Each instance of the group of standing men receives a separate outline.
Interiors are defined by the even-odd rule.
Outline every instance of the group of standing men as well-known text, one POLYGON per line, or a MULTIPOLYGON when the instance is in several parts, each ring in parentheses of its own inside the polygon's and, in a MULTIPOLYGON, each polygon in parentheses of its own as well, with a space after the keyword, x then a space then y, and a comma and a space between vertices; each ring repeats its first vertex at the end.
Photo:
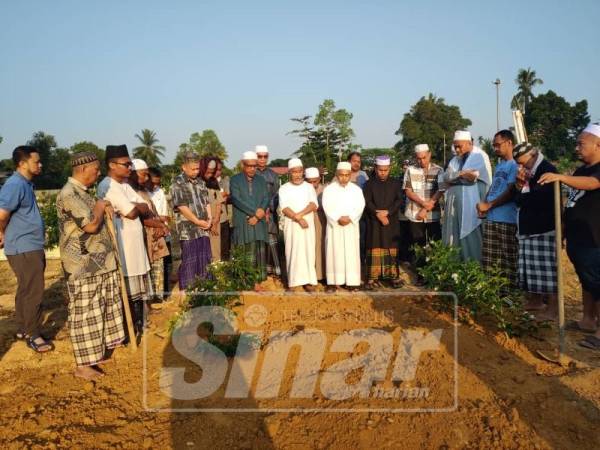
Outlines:
MULTIPOLYGON (((572 176, 561 175, 539 150, 526 142, 515 146, 511 131, 501 130, 494 136, 493 147, 499 159, 493 175, 488 156, 474 145, 469 132, 457 130, 453 144, 455 155, 445 170, 431 161, 431 152, 425 143, 415 146, 416 165, 405 168, 402 182, 390 176, 391 158, 378 156, 371 176, 360 170, 360 154, 353 153, 336 167, 335 178, 325 187, 318 167, 304 168, 301 160, 293 158, 288 161, 289 181, 280 188, 278 176, 267 167, 268 150, 264 145, 242 155, 241 172, 228 179, 222 176, 222 162, 215 158, 199 158, 194 154, 185 154, 181 173, 172 181, 171 196, 182 259, 179 271, 179 289, 186 289, 198 278, 207 277, 207 264, 216 259, 227 259, 231 246, 242 247, 260 269, 262 281, 269 275, 284 278, 289 288, 313 292, 319 280, 325 280, 329 292, 344 286, 349 290, 374 288, 383 280, 400 287, 399 251, 407 229, 412 243, 421 246, 434 239, 459 248, 461 256, 501 270, 530 296, 527 307, 547 319, 555 319, 557 287, 553 184, 557 180, 571 188, 565 211, 567 250, 583 286, 584 318, 569 323, 570 328, 587 334, 581 345, 600 350, 600 125, 589 125, 577 138, 577 153, 583 164, 572 176), (284 252, 280 253, 279 233, 282 229, 284 252)), ((75 375, 89 379, 102 375, 100 365, 112 349, 127 340, 123 324, 123 291, 131 305, 137 334, 145 329, 145 300, 161 298, 169 280, 171 234, 166 197, 160 186, 160 173, 138 159, 131 160, 125 145, 106 148, 107 175, 98 185, 94 196, 93 188, 100 175, 100 162, 93 152, 72 155, 72 175, 57 197, 61 257, 69 294, 69 329, 77 366, 75 375)), ((32 179, 42 171, 39 154, 34 147, 20 146, 12 152, 16 170, 0 191, 0 241, 18 282, 16 297, 17 338, 24 339, 35 352, 52 351, 53 343, 40 332, 40 315, 44 284, 44 226, 34 193, 32 179)))

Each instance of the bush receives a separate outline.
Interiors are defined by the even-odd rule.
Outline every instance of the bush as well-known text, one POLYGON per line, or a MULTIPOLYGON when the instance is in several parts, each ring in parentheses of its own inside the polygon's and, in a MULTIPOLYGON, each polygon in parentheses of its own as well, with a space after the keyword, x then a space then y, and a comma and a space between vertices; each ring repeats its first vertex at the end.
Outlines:
MULTIPOLYGON (((232 251, 230 260, 213 262, 208 267, 208 279, 197 278, 186 290, 186 300, 183 306, 183 311, 173 318, 169 325, 171 331, 177 326, 184 312, 196 307, 203 306, 220 306, 226 308, 231 308, 239 304, 239 291, 254 289, 254 284, 261 280, 259 269, 241 248, 237 248, 232 251)), ((240 334, 228 337, 216 336, 212 333, 212 327, 205 325, 204 329, 207 335, 207 341, 222 351, 228 356, 234 356, 240 340, 240 334)), ((244 342, 244 346, 252 344, 244 342)))
MULTIPOLYGON (((510 336, 521 335, 538 330, 532 315, 523 309, 522 302, 522 294, 511 286, 509 279, 497 267, 486 271, 478 262, 472 261, 463 262, 460 257, 458 248, 443 245, 441 241, 436 241, 422 248, 415 248, 417 256, 425 265, 417 270, 423 278, 427 287, 436 291, 451 292, 456 294, 459 307, 459 318, 464 321, 475 320, 479 318, 491 318, 495 323, 498 329, 510 336)), ((449 297, 438 297, 439 305, 442 309, 452 310, 454 300, 449 297)))
POLYGON ((56 200, 57 194, 46 194, 40 198, 40 212, 44 221, 45 229, 45 249, 51 249, 58 245, 60 236, 56 204, 56 200))

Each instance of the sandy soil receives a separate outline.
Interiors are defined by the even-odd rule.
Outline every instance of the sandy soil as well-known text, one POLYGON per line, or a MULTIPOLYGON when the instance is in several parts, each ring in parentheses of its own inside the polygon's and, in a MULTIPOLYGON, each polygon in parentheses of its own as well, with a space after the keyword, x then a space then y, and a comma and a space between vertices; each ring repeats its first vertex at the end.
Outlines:
MULTIPOLYGON (((295 363, 302 357, 301 347, 291 350, 277 398, 255 398, 259 383, 255 379, 249 391, 254 395, 243 399, 223 398, 224 386, 208 397, 195 400, 172 400, 160 384, 162 368, 180 366, 186 368, 185 381, 192 384, 202 378, 202 369, 176 352, 167 332, 168 322, 179 310, 176 297, 152 317, 153 324, 137 353, 122 347, 104 367, 107 376, 93 383, 74 378, 71 348, 65 328, 64 288, 58 262, 49 261, 44 314, 46 331, 56 336, 56 352, 44 356, 36 355, 21 342, 14 342, 13 301, 15 279, 6 263, 0 263, 0 372, 1 448, 224 448, 339 448, 562 448, 571 449, 600 448, 597 426, 600 421, 600 355, 575 345, 581 334, 567 333, 567 350, 576 363, 566 369, 537 358, 536 350, 552 351, 556 346, 556 330, 544 329, 537 336, 516 340, 492 332, 484 325, 454 325, 451 315, 435 312, 428 295, 387 291, 383 296, 349 293, 326 296, 287 295, 272 289, 269 295, 245 294, 237 310, 240 330, 252 331, 256 323, 246 314, 258 304, 268 312, 260 329, 265 337, 280 329, 298 337, 317 329, 330 342, 351 330, 373 328, 391 334, 396 356, 402 330, 442 331, 439 350, 422 353, 414 379, 397 384, 381 381, 372 386, 391 393, 394 388, 429 387, 429 397, 416 399, 360 398, 333 401, 325 395, 322 369, 313 395, 292 399, 295 363), (214 412, 169 412, 165 409, 210 409, 214 412), (394 412, 390 411, 443 408, 445 412, 394 412), (231 412, 235 409, 259 410, 254 412, 231 412), (344 409, 344 413, 327 410, 344 409)), ((567 276, 568 317, 577 318, 580 313, 578 286, 570 267, 567 276)), ((325 352, 323 367, 366 355, 368 348, 359 346, 353 352, 325 352)), ((263 366, 270 341, 264 338, 259 352, 263 366)), ((362 372, 356 369, 346 378, 349 384, 360 381, 362 372)), ((318 353, 318 346, 308 345, 305 357, 318 353)))

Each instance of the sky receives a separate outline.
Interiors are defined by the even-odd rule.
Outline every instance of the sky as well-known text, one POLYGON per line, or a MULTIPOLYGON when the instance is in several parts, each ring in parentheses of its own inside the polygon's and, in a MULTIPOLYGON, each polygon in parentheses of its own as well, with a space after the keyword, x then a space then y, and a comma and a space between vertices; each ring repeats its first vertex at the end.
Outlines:
POLYGON ((172 161, 180 143, 187 141, 191 133, 214 128, 230 155, 230 163, 257 144, 267 144, 273 158, 288 158, 300 145, 298 138, 285 134, 294 127, 289 118, 315 114, 321 101, 330 98, 353 114, 354 143, 367 147, 391 147, 398 139, 395 133, 403 116, 419 98, 431 92, 460 107, 462 114, 472 120, 472 134, 490 137, 496 130, 496 97, 493 79, 500 78, 500 127, 511 127, 510 100, 516 89, 514 80, 519 69, 531 67, 545 83, 534 91, 539 94, 551 89, 572 103, 587 98, 592 121, 600 120, 600 25, 600 2, 596 0, 560 1, 441 1, 425 0, 261 1, 105 0, 101 1, 23 0, 0 3, 0 137, 0 158, 9 158, 13 148, 27 141, 38 130, 54 135, 61 148, 86 140, 101 146, 124 143, 131 149, 137 145, 134 135, 144 128, 153 129, 166 149, 165 164, 172 161))

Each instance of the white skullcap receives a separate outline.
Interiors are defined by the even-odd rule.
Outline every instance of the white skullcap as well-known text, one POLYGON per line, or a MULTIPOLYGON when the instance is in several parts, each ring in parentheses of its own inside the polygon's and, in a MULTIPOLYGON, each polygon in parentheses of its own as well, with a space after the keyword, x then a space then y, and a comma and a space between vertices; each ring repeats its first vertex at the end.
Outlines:
POLYGON ((217 164, 216 161, 217 160, 210 160, 207 166, 208 169, 216 169, 217 164))
POLYGON ((303 167, 303 165, 302 161, 298 158, 291 158, 288 162, 288 169, 291 169, 299 167, 303 167))
POLYGON ((320 176, 319 169, 315 167, 310 167, 305 170, 305 178, 311 179, 314 178, 320 178, 320 176))
POLYGON ((136 171, 141 170, 148 169, 148 167, 145 161, 141 159, 134 159, 130 162, 132 162, 132 170, 136 171))
POLYGON ((376 157, 375 164, 378 166, 389 166, 391 163, 391 158, 388 156, 382 155, 376 157))
POLYGON ((268 148, 266 145, 256 145, 255 148, 255 153, 269 153, 268 148))
POLYGON ((471 141, 472 139, 471 133, 468 131, 460 130, 455 132, 454 136, 453 141, 471 141))
POLYGON ((340 162, 337 164, 336 171, 343 170, 351 171, 351 166, 350 162, 340 162))
POLYGON ((428 151, 429 151, 429 147, 428 144, 419 144, 414 147, 415 154, 416 153, 428 151))
POLYGON ((598 124, 589 124, 582 132, 588 133, 593 135, 597 137, 600 137, 600 125, 598 124))
POLYGON ((242 161, 254 160, 258 160, 256 152, 252 151, 247 151, 243 153, 242 157, 242 161))

